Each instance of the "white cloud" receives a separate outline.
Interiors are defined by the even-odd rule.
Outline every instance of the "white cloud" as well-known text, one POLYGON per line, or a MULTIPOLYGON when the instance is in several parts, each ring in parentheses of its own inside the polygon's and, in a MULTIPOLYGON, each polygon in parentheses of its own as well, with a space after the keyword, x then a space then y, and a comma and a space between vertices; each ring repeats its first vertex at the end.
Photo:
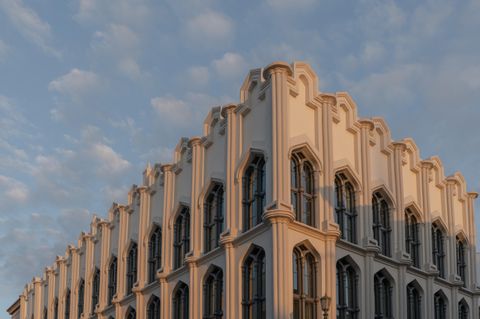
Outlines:
POLYGON ((172 122, 176 124, 183 124, 189 125, 192 117, 192 113, 190 108, 187 105, 185 101, 169 96, 164 97, 156 97, 151 99, 151 104, 154 109, 160 117, 164 120, 168 122, 172 122))
POLYGON ((217 74, 223 77, 232 78, 243 75, 247 72, 246 68, 247 64, 243 56, 237 53, 231 52, 226 52, 222 58, 214 60, 212 64, 217 74))
POLYGON ((213 11, 208 11, 194 17, 187 22, 186 29, 189 39, 196 44, 204 46, 212 45, 216 43, 220 43, 231 39, 233 35, 233 29, 234 29, 232 20, 227 16, 221 13, 213 11))
POLYGON ((25 184, 11 177, 0 175, 0 189, 2 190, 0 193, 4 194, 3 198, 1 198, 0 202, 11 201, 15 203, 24 203, 28 200, 29 194, 29 190, 25 184))
POLYGON ((22 36, 41 48, 46 52, 55 56, 60 57, 61 53, 51 46, 52 38, 51 28, 49 24, 41 19, 35 11, 27 6, 20 0, 0 0, 0 6, 5 11, 11 22, 22 36))
POLYGON ((121 155, 117 153, 109 146, 105 144, 99 143, 91 145, 90 149, 88 152, 92 157, 98 164, 97 172, 101 175, 116 175, 120 174, 129 168, 131 165, 127 160, 123 159, 121 155))
POLYGON ((69 95, 75 98, 81 97, 82 95, 87 94, 99 88, 100 84, 100 79, 94 72, 81 70, 74 68, 68 73, 64 75, 57 78, 49 83, 48 88, 51 91, 56 91, 63 94, 69 95))

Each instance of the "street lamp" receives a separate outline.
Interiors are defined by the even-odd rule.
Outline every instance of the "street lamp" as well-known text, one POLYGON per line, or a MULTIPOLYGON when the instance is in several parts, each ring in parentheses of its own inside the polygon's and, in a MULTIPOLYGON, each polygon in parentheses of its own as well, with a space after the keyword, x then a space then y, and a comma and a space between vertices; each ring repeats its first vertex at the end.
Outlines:
POLYGON ((330 306, 331 298, 325 295, 326 296, 321 297, 320 300, 321 308, 323 312, 323 315, 324 319, 328 319, 328 313, 330 306))

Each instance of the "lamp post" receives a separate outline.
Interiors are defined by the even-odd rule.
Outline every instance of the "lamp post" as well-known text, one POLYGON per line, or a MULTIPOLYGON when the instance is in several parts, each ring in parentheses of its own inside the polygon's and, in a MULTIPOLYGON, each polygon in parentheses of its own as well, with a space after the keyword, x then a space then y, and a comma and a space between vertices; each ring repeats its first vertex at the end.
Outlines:
POLYGON ((326 296, 321 297, 320 300, 321 308, 323 312, 323 317, 324 319, 328 319, 328 312, 330 307, 331 299, 330 297, 325 295, 326 296))

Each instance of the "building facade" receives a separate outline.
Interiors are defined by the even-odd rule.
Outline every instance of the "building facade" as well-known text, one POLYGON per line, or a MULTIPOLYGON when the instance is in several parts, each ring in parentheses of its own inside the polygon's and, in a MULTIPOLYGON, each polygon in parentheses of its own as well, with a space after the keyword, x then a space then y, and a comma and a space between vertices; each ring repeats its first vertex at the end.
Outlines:
POLYGON ((479 293, 476 266, 474 203, 477 193, 468 192, 461 173, 445 176, 440 158, 420 159, 418 147, 411 138, 393 142, 388 126, 381 118, 360 119, 353 99, 346 92, 324 93, 319 91, 317 76, 308 64, 276 62, 264 68, 250 71, 240 90, 240 103, 213 108, 203 122, 203 136, 179 139, 172 163, 148 165, 143 174, 143 185, 131 187, 126 205, 112 204, 106 219, 94 217, 89 233, 81 233, 76 246, 70 245, 41 276, 26 285, 18 301, 18 319, 154 318, 348 318, 352 319, 391 318, 479 318, 479 293))

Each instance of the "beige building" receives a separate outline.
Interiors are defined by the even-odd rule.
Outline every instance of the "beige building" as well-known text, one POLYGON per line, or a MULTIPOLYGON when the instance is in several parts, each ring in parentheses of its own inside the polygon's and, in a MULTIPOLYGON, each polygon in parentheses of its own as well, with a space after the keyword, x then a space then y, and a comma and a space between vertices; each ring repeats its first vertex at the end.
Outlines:
POLYGON ((240 102, 211 109, 203 124, 203 137, 181 138, 175 150, 173 162, 145 168, 142 186, 131 186, 126 204, 113 204, 106 219, 94 217, 89 233, 81 233, 76 246, 70 245, 41 276, 26 285, 12 314, 20 319, 135 318, 347 318, 352 319, 391 318, 479 318, 479 293, 476 266, 476 239, 473 203, 478 194, 467 191, 464 178, 458 173, 446 177, 439 158, 420 159, 417 145, 411 138, 393 142, 387 125, 382 118, 358 119, 355 102, 346 92, 326 93, 319 91, 317 76, 308 64, 276 62, 264 68, 250 71, 240 90, 240 102))

